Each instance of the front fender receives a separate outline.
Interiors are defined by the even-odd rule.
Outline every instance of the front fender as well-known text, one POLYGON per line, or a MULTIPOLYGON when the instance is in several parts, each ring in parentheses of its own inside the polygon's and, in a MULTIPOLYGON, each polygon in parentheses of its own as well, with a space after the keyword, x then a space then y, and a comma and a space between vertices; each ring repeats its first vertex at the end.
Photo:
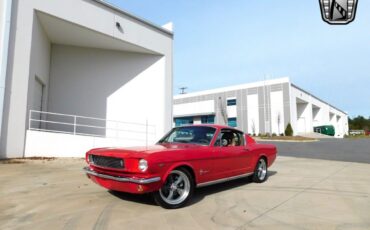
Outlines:
POLYGON ((196 175, 194 169, 194 168, 190 163, 186 162, 177 162, 172 164, 171 164, 166 170, 164 174, 161 176, 161 180, 162 184, 163 184, 170 173, 172 171, 177 168, 182 167, 187 167, 191 169, 193 171, 189 173, 192 173, 194 177, 194 179, 193 177, 195 184, 197 180, 196 175))

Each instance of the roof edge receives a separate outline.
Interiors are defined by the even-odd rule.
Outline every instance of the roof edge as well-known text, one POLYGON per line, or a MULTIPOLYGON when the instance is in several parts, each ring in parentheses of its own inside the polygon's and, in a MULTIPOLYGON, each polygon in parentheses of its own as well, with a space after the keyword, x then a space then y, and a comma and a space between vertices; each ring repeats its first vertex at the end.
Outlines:
POLYGON ((127 16, 142 23, 160 31, 164 33, 173 37, 174 33, 171 31, 164 28, 145 19, 120 8, 112 4, 107 2, 104 0, 90 0, 102 5, 127 16))
POLYGON ((280 77, 282 78, 268 79, 260 81, 243 84, 236 85, 223 87, 199 91, 183 94, 178 94, 173 96, 174 100, 179 99, 191 97, 204 95, 216 93, 225 92, 236 90, 244 89, 252 87, 257 87, 267 85, 277 84, 284 83, 290 83, 290 78, 288 77, 280 77))
POLYGON ((312 97, 313 97, 319 101, 320 101, 325 104, 340 112, 341 112, 348 116, 348 113, 338 108, 327 102, 322 99, 321 99, 304 89, 303 89, 300 87, 292 83, 291 82, 291 86, 307 94, 312 97))

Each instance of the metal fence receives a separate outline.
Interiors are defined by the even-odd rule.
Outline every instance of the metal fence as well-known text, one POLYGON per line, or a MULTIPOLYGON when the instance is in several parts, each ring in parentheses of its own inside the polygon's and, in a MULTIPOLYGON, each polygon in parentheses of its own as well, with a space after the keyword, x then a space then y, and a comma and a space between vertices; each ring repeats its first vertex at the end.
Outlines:
POLYGON ((155 125, 148 124, 147 120, 142 123, 126 122, 110 120, 99 118, 66 114, 40 111, 30 110, 29 117, 29 125, 28 129, 31 130, 60 133, 89 136, 121 139, 145 142, 147 144, 152 141, 155 141, 156 135, 156 129, 155 125))

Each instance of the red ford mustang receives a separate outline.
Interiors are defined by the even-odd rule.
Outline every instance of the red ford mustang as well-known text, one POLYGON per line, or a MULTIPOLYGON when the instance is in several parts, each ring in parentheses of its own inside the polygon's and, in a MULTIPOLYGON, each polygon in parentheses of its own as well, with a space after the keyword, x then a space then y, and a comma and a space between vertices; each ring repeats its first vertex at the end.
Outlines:
POLYGON ((156 202, 164 208, 178 208, 184 206, 191 198, 195 188, 209 185, 239 178, 251 176, 255 182, 260 183, 267 179, 267 169, 275 160, 277 151, 275 145, 258 144, 249 136, 240 131, 230 127, 215 125, 194 125, 174 128, 167 134, 154 146, 135 148, 104 148, 92 149, 86 153, 86 161, 90 166, 83 168, 89 178, 96 183, 110 190, 132 193, 152 193, 156 202))

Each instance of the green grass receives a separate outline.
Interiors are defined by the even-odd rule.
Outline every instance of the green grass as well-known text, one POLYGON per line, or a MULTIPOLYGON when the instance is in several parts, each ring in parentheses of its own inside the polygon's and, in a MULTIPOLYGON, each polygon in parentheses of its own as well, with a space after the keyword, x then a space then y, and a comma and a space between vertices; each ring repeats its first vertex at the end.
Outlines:
POLYGON ((256 137, 258 138, 266 140, 285 140, 302 141, 313 141, 318 140, 314 138, 310 138, 299 136, 270 136, 272 137, 266 136, 268 137, 256 137))
POLYGON ((370 140, 370 135, 349 135, 347 136, 346 134, 345 138, 352 139, 367 138, 369 138, 370 140))

